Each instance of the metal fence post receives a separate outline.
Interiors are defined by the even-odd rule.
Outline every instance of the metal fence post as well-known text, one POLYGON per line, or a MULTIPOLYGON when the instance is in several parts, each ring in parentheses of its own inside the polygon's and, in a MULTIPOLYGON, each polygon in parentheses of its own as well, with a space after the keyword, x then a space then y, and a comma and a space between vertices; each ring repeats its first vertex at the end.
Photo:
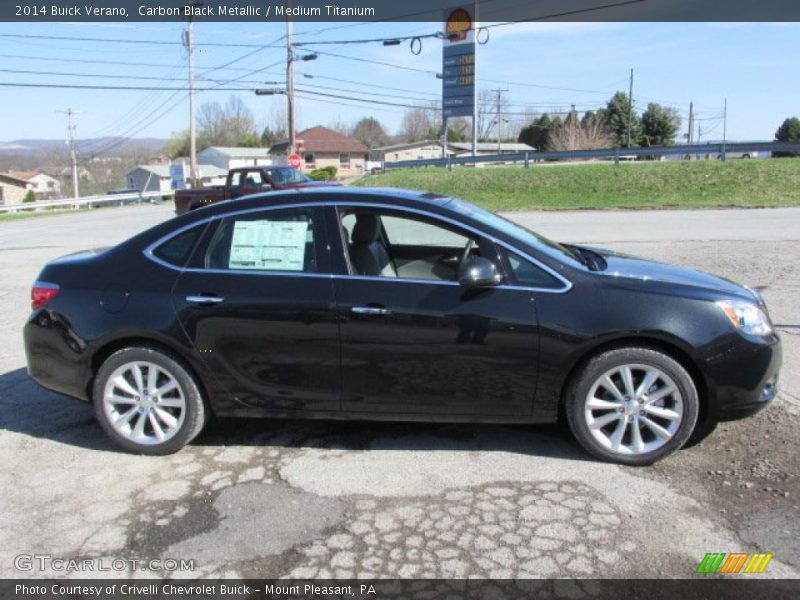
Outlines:
POLYGON ((619 164, 620 156, 620 150, 619 147, 615 148, 614 159, 615 166, 619 164))
POLYGON ((524 166, 525 168, 529 168, 530 166, 529 155, 527 151, 524 154, 524 166))

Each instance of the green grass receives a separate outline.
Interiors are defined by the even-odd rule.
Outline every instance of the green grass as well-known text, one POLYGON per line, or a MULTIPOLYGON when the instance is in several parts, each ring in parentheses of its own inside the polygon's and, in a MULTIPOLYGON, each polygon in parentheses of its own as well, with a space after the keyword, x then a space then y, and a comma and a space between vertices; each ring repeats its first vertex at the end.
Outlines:
POLYGON ((745 160, 658 161, 633 163, 551 164, 534 164, 528 169, 517 166, 501 166, 480 168, 456 167, 451 171, 440 168, 403 169, 365 177, 353 184, 358 186, 411 188, 463 198, 491 210, 564 209, 757 207, 800 206, 800 158, 787 159, 745 160))

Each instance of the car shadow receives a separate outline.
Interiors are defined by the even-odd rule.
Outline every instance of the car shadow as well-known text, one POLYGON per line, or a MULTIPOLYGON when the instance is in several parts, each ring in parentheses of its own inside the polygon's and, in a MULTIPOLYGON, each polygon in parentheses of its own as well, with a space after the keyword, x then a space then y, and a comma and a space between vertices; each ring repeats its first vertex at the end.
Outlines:
MULTIPOLYGON (((483 451, 511 452, 526 455, 584 461, 594 460, 584 452, 563 425, 509 425, 323 420, 216 418, 210 421, 205 429, 191 445, 195 447, 266 446, 281 448, 309 448, 334 450, 483 451)), ((109 439, 96 422, 91 405, 42 388, 31 379, 23 367, 0 375, 0 431, 7 431, 91 450, 109 452, 123 452, 109 439)))

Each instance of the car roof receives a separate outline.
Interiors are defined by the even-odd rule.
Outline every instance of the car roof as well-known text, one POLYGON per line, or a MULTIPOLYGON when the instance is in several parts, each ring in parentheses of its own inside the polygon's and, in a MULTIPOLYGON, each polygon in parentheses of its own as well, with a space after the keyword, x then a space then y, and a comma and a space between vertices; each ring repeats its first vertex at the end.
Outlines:
POLYGON ((265 192, 213 204, 205 208, 194 211, 190 214, 202 214, 206 216, 262 207, 274 207, 283 204, 345 202, 349 203, 372 202, 386 202, 400 206, 441 209, 454 198, 430 192, 397 188, 366 188, 339 186, 327 188, 300 188, 265 192))

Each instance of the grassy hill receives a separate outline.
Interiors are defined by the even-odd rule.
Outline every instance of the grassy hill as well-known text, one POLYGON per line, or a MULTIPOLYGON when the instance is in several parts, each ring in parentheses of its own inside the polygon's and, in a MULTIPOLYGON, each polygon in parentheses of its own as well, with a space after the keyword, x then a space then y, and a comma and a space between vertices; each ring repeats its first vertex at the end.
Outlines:
POLYGON ((714 160, 688 161, 662 161, 627 163, 555 164, 536 164, 527 169, 518 166, 456 167, 451 172, 441 168, 407 169, 364 177, 353 185, 379 187, 400 187, 430 191, 463 198, 492 210, 622 208, 636 209, 643 208, 767 207, 800 205, 800 158, 785 159, 730 160, 725 163, 714 160))

